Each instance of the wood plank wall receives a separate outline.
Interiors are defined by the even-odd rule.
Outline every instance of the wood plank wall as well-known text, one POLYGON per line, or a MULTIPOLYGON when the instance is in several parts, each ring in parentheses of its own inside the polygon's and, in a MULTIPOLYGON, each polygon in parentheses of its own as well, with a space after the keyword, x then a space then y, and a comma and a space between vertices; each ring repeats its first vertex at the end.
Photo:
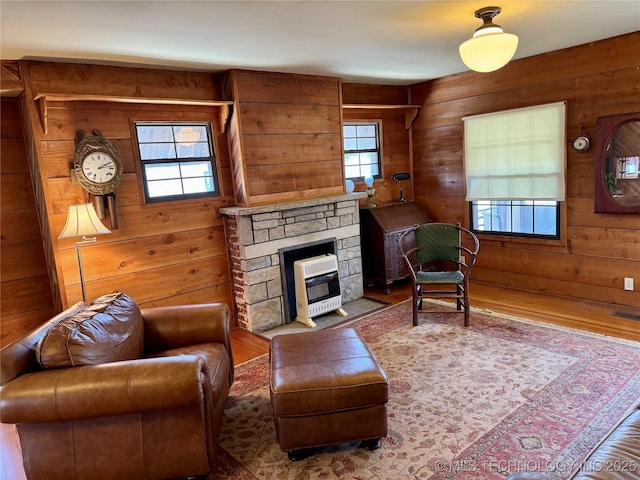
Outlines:
POLYGON ((567 194, 563 242, 537 243, 482 237, 478 263, 473 276, 475 280, 517 288, 640 307, 640 216, 593 214, 595 147, 585 153, 577 153, 570 145, 580 131, 580 123, 595 143, 597 117, 640 111, 640 32, 511 62, 499 71, 486 74, 468 72, 411 86, 412 101, 423 106, 413 126, 414 168, 416 197, 433 219, 447 222, 462 221, 468 225, 468 209, 464 197, 463 154, 463 116, 561 101, 567 101, 567 194), (636 291, 630 292, 623 289, 623 277, 635 277, 636 291))
MULTIPOLYGON (((42 249, 32 254, 39 266, 26 262, 42 282, 47 263, 51 272, 51 291, 59 292, 36 308, 38 318, 81 299, 74 241, 56 239, 64 224, 67 205, 90 200, 87 194, 70 182, 69 167, 72 162, 76 130, 98 129, 118 145, 125 162, 125 176, 117 194, 119 231, 98 237, 97 243, 82 248, 89 298, 117 290, 127 291, 144 306, 211 301, 231 302, 226 243, 219 207, 280 202, 343 193, 341 120, 346 119, 383 119, 383 179, 376 182, 376 201, 390 201, 399 196, 399 185, 389 179, 394 172, 410 171, 416 198, 435 220, 469 222, 462 176, 462 116, 561 100, 568 101, 568 144, 579 132, 579 123, 593 138, 597 116, 640 110, 639 34, 633 34, 517 61, 492 74, 464 73, 408 87, 340 83, 336 78, 234 70, 224 77, 206 73, 110 67, 49 62, 20 62, 25 90, 21 105, 27 151, 32 162, 31 174, 38 187, 31 222, 16 223, 7 219, 12 213, 11 200, 22 201, 29 187, 24 170, 9 173, 21 177, 27 188, 14 198, 4 183, 20 184, 19 178, 5 180, 5 135, 12 126, 2 117, 2 248, 2 340, 19 323, 23 333, 33 322, 30 307, 39 304, 47 284, 34 289, 19 287, 12 301, 29 295, 24 306, 4 309, 8 295, 5 256, 21 242, 32 245, 39 232, 36 209, 46 212, 42 219, 42 249), (216 199, 144 205, 132 132, 133 120, 212 120, 222 196, 216 199), (220 123, 219 108, 192 103, 234 99, 233 114, 226 130, 220 123), (374 105, 422 105, 413 126, 407 122, 407 109, 370 108, 374 105), (78 99, 107 95, 111 101, 83 101, 78 99), (33 101, 40 94, 51 94, 55 101, 33 101), (360 104, 367 107, 342 109, 342 104, 360 104), (149 104, 148 99, 166 99, 166 104, 149 104), (41 127, 45 112, 47 133, 41 127)), ((580 154, 568 148, 568 199, 564 210, 567 226, 562 244, 540 244, 484 238, 475 279, 507 286, 639 307, 640 219, 634 215, 593 215, 594 150, 580 154), (636 292, 624 292, 621 281, 626 276, 635 277, 636 292)), ((18 69, 3 62, 3 73, 16 78, 18 69)), ((405 186, 408 198, 412 197, 411 182, 405 186)), ((18 84, 12 82, 11 95, 17 94, 18 84)))
POLYGON ((225 82, 225 96, 233 99, 235 103, 230 136, 237 205, 249 206, 324 197, 344 193, 342 146, 341 82, 339 78, 236 70, 231 70, 225 82))
MULTIPOLYGON (((34 126, 28 136, 35 146, 36 166, 44 190, 43 207, 50 224, 47 241, 53 246, 56 280, 59 284, 62 305, 67 306, 82 299, 74 239, 56 240, 65 223, 67 205, 89 201, 91 197, 79 187, 71 183, 70 174, 77 130, 90 134, 95 128, 116 144, 123 158, 124 168, 123 180, 116 194, 119 229, 98 237, 96 243, 81 247, 88 300, 113 291, 125 291, 143 307, 184 303, 221 302, 231 303, 230 286, 223 221, 217 209, 233 204, 233 191, 226 135, 220 123, 219 107, 182 104, 146 104, 145 99, 215 100, 221 100, 218 80, 214 75, 125 68, 31 62, 21 63, 25 85, 26 111, 34 126), (134 121, 211 121, 221 192, 221 197, 145 205, 139 172, 138 159, 133 134, 134 121), (86 95, 111 95, 110 101, 47 101, 47 134, 41 128, 38 107, 33 101, 36 92, 48 92, 58 98, 79 93, 86 95), (141 103, 113 101, 120 96, 124 98, 139 96, 141 103)), ((110 228, 108 217, 103 221, 110 228)))
POLYGON ((21 119, 17 98, 2 99, 0 110, 0 172, 1 194, 0 228, 1 232, 0 289, 0 345, 4 346, 24 331, 37 326, 55 313, 36 208, 26 152, 21 119))
MULTIPOLYGON (((406 199, 413 199, 413 184, 411 180, 400 183, 394 182, 391 178, 394 173, 405 172, 412 174, 411 127, 406 125, 406 107, 408 103, 409 88, 404 86, 396 86, 342 83, 342 94, 343 104, 351 106, 343 109, 343 121, 349 121, 364 120, 381 121, 381 131, 382 179, 375 179, 374 186, 376 193, 373 200, 378 203, 395 201, 400 198, 400 187, 404 187, 406 199), (363 108, 351 108, 359 104, 363 108)), ((365 191, 366 187, 363 181, 357 181, 355 191, 365 191)), ((359 203, 364 204, 366 200, 364 199, 359 203)))

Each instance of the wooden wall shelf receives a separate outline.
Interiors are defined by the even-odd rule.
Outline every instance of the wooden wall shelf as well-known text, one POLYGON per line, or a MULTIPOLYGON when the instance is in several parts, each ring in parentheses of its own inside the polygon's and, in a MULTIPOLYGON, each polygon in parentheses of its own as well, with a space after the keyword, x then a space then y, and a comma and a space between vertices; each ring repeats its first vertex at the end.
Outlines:
POLYGON ((344 109, 402 109, 406 110, 405 115, 405 128, 408 129, 412 126, 412 124, 416 117, 422 105, 412 105, 390 104, 343 104, 342 107, 344 109))
POLYGON ((44 133, 47 134, 48 102, 75 102, 77 101, 94 102, 129 103, 146 104, 175 105, 209 106, 220 107, 220 123, 223 134, 227 122, 233 101, 213 100, 184 99, 180 98, 155 98, 133 97, 93 94, 75 94, 53 93, 36 93, 33 101, 37 104, 40 120, 44 133))

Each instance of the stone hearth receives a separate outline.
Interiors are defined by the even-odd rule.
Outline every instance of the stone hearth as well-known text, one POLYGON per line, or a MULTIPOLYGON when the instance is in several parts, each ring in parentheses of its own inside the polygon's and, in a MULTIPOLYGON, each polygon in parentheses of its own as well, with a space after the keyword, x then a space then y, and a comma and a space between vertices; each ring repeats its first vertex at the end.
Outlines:
POLYGON ((299 245, 335 239, 342 299, 343 304, 363 297, 363 282, 360 243, 359 210, 358 200, 367 195, 359 193, 286 203, 253 207, 227 207, 219 210, 224 214, 231 262, 232 290, 238 324, 241 328, 257 333, 287 324, 286 308, 280 264, 280 250, 299 245))

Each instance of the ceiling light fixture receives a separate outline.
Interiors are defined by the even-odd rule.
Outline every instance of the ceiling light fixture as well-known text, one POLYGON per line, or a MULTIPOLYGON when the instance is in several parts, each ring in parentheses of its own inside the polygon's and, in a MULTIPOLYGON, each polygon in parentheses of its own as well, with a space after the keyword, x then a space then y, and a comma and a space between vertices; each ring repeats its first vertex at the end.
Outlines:
POLYGON ((500 25, 496 25, 491 20, 501 12, 501 7, 490 6, 479 9, 475 13, 475 17, 482 19, 484 23, 474 32, 473 37, 460 45, 459 50, 461 58, 467 67, 478 72, 491 72, 499 69, 506 65, 513 57, 518 45, 518 37, 513 34, 505 33, 500 25))

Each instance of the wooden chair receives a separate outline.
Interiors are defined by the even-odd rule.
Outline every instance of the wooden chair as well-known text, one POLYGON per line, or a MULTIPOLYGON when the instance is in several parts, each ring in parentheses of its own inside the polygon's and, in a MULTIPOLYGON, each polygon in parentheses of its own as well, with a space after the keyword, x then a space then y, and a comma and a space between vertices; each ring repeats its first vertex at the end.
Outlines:
POLYGON ((464 228, 459 224, 428 223, 417 225, 403 233, 399 240, 399 247, 402 257, 410 272, 412 283, 413 317, 413 325, 418 326, 418 310, 422 310, 422 297, 441 298, 455 298, 458 311, 464 309, 464 326, 469 326, 469 278, 479 250, 479 241, 474 233, 464 228), (452 288, 444 289, 449 284, 452 288))

